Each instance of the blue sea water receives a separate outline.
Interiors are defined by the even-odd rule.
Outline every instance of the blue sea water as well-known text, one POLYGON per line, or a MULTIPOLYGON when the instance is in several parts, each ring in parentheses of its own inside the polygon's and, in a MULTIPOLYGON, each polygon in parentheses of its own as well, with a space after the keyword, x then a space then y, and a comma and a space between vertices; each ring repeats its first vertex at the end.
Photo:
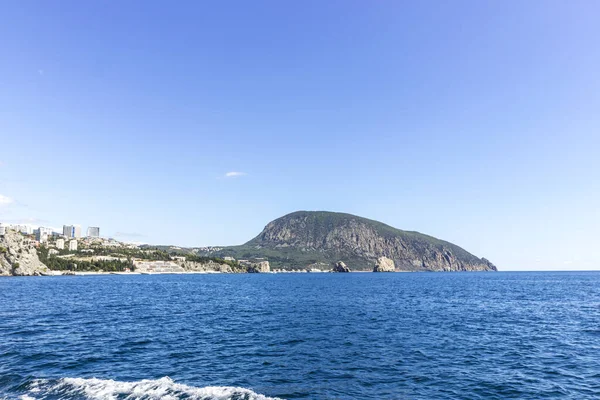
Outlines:
POLYGON ((600 272, 499 273, 293 274, 168 275, 0 278, 0 398, 46 399, 404 399, 600 399, 600 272))

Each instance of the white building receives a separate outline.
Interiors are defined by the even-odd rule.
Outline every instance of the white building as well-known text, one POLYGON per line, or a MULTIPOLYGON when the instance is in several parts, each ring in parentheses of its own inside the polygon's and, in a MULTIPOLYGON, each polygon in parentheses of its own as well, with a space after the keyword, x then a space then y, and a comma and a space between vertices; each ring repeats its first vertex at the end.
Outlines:
POLYGON ((80 238, 81 236, 81 227, 78 225, 64 225, 63 228, 63 235, 67 237, 68 238, 80 238))
POLYGON ((56 248, 62 250, 64 249, 65 244, 65 240, 61 238, 60 238, 56 240, 56 248))
POLYGON ((50 228, 43 227, 39 226, 35 231, 36 236, 36 240, 41 243, 44 243, 48 241, 48 237, 53 234, 51 233, 54 231, 50 228))
POLYGON ((6 232, 6 228, 1 222, 0 224, 0 236, 4 236, 6 232))
POLYGON ((100 237, 100 228, 98 227, 93 227, 89 226, 87 230, 87 237, 93 237, 97 238, 100 237))
POLYGON ((27 225, 18 225, 17 228, 22 234, 28 235, 33 234, 33 229, 31 226, 27 225))
POLYGON ((69 251, 77 251, 77 240, 70 240, 69 243, 69 251))
POLYGON ((51 255, 55 255, 59 253, 58 250, 54 249, 49 249, 48 254, 51 255))
POLYGON ((51 236, 53 233, 53 229, 51 228, 45 227, 41 227, 41 225, 38 229, 38 231, 49 236, 51 236))

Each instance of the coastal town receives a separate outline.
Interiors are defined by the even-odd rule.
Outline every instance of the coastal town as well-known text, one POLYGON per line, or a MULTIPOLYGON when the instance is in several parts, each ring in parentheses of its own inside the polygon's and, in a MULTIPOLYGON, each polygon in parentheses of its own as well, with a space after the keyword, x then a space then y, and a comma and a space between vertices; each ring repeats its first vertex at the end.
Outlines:
POLYGON ((270 272, 268 262, 261 264, 255 260, 249 264, 229 258, 224 259, 197 257, 193 254, 187 256, 179 254, 176 248, 169 252, 134 243, 128 243, 100 236, 100 228, 96 226, 87 227, 85 236, 80 225, 64 225, 61 231, 41 226, 35 227, 28 225, 8 224, 0 223, 0 243, 6 243, 5 247, 0 247, 0 252, 4 257, 0 261, 0 271, 10 272, 11 268, 4 264, 11 264, 17 275, 37 274, 42 275, 76 275, 109 273, 118 274, 188 273, 202 273, 235 272, 243 267, 258 272, 270 272))
POLYGON ((327 265, 310 266, 304 269, 271 269, 269 262, 266 258, 238 259, 229 256, 213 257, 203 255, 222 248, 201 247, 183 250, 175 245, 165 249, 137 243, 128 243, 100 236, 100 227, 88 226, 85 236, 80 225, 64 225, 61 232, 49 227, 0 223, 0 275, 79 275, 102 274, 171 274, 194 273, 265 273, 298 272, 325 272, 329 269, 327 265))

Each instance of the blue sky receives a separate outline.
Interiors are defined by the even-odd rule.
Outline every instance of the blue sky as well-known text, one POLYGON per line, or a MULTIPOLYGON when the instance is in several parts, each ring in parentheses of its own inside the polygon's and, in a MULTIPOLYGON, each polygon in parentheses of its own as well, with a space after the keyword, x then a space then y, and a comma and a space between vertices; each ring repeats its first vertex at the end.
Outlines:
POLYGON ((100 226, 102 234, 129 241, 196 246, 244 243, 257 234, 268 221, 295 210, 326 210, 348 212, 382 221, 401 229, 416 230, 454 242, 506 269, 598 269, 600 229, 600 32, 600 3, 593 1, 472 1, 445 2, 357 1, 248 2, 146 1, 5 1, 0 8, 0 221, 20 221, 52 226, 73 223, 100 226))

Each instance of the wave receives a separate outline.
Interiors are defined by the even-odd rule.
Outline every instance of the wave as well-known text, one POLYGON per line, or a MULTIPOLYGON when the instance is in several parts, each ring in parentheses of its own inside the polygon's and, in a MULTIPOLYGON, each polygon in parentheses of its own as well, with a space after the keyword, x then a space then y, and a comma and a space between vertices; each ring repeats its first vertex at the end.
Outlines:
POLYGON ((20 396, 22 400, 45 399, 79 399, 104 400, 152 400, 156 399, 173 400, 183 399, 198 400, 280 400, 262 395, 245 388, 220 386, 197 387, 176 383, 168 377, 155 380, 144 380, 133 382, 126 382, 93 378, 64 378, 56 380, 36 380, 29 386, 27 395, 20 396))

